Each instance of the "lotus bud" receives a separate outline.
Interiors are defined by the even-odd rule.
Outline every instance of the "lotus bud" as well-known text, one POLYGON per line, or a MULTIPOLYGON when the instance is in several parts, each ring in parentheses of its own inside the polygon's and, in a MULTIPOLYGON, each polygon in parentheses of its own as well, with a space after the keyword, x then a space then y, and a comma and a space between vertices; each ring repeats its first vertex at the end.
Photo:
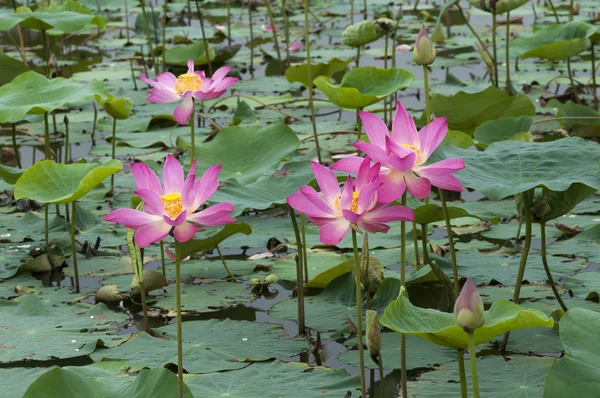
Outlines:
POLYGON ((398 21, 402 19, 403 17, 403 8, 401 4, 396 10, 394 17, 395 20, 398 21))
POLYGON ((471 277, 469 277, 463 287, 454 307, 454 313, 457 324, 467 333, 471 333, 476 329, 480 327, 485 323, 485 319, 483 302, 471 277))
POLYGON ((253 286, 257 286, 261 284, 260 279, 256 278, 252 278, 251 280, 250 278, 250 282, 253 286))
POLYGON ((272 273, 265 278, 265 283, 268 284, 273 284, 278 282, 278 277, 272 273))
POLYGON ((436 24, 434 31, 431 37, 432 42, 438 44, 443 44, 446 38, 442 28, 442 24, 436 24))
POLYGON ((350 333, 353 335, 358 335, 358 330, 352 319, 347 315, 347 321, 349 328, 350 333))
POLYGON ((127 119, 131 114, 133 105, 132 101, 128 98, 124 97, 116 98, 109 94, 107 98, 103 98, 99 95, 95 95, 95 99, 99 102, 105 111, 112 117, 120 120, 127 119))
POLYGON ((366 344, 371 358, 375 364, 379 364, 379 357, 381 349, 381 337, 380 324, 378 315, 377 311, 367 310, 366 313, 366 344))
POLYGON ((413 51, 413 58, 414 62, 418 65, 431 65, 435 61, 436 55, 436 51, 431 40, 426 31, 424 24, 423 24, 417 37, 413 51))

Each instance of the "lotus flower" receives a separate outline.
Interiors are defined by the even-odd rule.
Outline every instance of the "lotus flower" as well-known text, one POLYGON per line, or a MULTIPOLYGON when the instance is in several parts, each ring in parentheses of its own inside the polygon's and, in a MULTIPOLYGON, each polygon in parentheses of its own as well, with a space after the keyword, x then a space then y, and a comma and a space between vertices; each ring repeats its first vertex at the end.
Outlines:
POLYGON ((349 227, 361 228, 369 232, 387 232, 390 228, 386 223, 400 220, 411 221, 415 218, 412 210, 403 206, 391 206, 378 202, 378 190, 382 184, 379 180, 380 165, 375 163, 372 167, 370 158, 365 158, 359 166, 355 180, 349 176, 341 192, 336 176, 332 171, 316 162, 311 162, 314 174, 321 191, 320 193, 310 186, 301 186, 300 191, 287 197, 288 204, 296 210, 308 216, 310 221, 319 227, 320 241, 325 244, 332 245, 338 244, 349 231, 349 227))
POLYGON ((214 26, 217 31, 223 31, 225 30, 225 26, 219 24, 215 24, 214 26))
MULTIPOLYGON (((380 177, 382 184, 378 191, 378 199, 384 203, 390 203, 401 197, 406 189, 416 198, 426 198, 430 193, 432 185, 444 189, 455 191, 462 191, 463 187, 459 181, 452 173, 465 168, 464 160, 457 158, 446 159, 430 165, 424 165, 431 155, 444 139, 448 129, 445 117, 437 118, 417 132, 413 119, 406 111, 400 102, 398 102, 390 136, 385 122, 375 115, 367 112, 360 112, 360 117, 371 143, 359 141, 354 146, 381 165, 380 177)), ((362 158, 355 156, 349 156, 338 161, 330 168, 347 172, 357 173, 362 162, 362 158)))
POLYGON ((277 26, 275 25, 263 25, 265 24, 261 25, 261 29, 266 32, 274 32, 272 31, 278 32, 279 30, 277 26))
POLYGON ((454 307, 454 313, 457 325, 461 327, 466 333, 471 333, 476 329, 484 325, 485 321, 484 308, 483 302, 471 277, 469 277, 463 287, 454 307))
POLYGON ((289 51, 293 53, 297 53, 298 52, 303 48, 304 44, 301 42, 295 42, 291 44, 290 44, 288 48, 289 51))
POLYGON ((396 46, 396 49, 399 53, 404 54, 411 50, 412 47, 409 45, 405 44, 401 44, 401 45, 396 46))
POLYGON ((174 110, 173 116, 178 123, 183 125, 187 123, 194 110, 193 98, 200 100, 204 100, 217 98, 223 95, 227 89, 239 79, 231 77, 226 77, 227 73, 231 70, 231 66, 219 68, 213 75, 212 78, 207 78, 203 71, 194 71, 194 65, 193 60, 188 60, 188 72, 177 77, 169 72, 164 72, 157 75, 157 81, 153 81, 147 77, 138 78, 154 88, 147 91, 150 95, 147 99, 148 101, 162 104, 175 102, 183 100, 174 110))
POLYGON ((171 155, 167 155, 163 169, 163 178, 162 185, 155 173, 145 163, 137 163, 131 165, 137 188, 134 193, 140 197, 144 203, 142 211, 126 208, 116 209, 106 216, 105 221, 119 223, 128 228, 136 230, 134 237, 137 245, 141 248, 164 239, 172 232, 175 239, 180 242, 185 242, 194 237, 197 231, 205 230, 202 226, 215 226, 227 224, 236 220, 228 214, 235 208, 229 203, 220 203, 196 212, 214 193, 218 186, 218 174, 222 165, 215 165, 207 169, 202 177, 196 181, 194 173, 196 162, 195 160, 185 180, 182 165, 171 155))

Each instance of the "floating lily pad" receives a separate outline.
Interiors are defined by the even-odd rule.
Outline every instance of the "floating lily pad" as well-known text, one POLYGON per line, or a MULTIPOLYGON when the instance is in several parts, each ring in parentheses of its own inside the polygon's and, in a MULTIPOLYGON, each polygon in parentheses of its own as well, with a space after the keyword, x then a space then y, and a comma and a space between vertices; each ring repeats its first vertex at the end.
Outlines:
POLYGON ((588 49, 591 43, 587 36, 587 32, 590 26, 586 23, 581 21, 572 21, 566 23, 550 25, 538 30, 534 32, 532 36, 522 36, 514 40, 511 44, 511 50, 518 51, 522 59, 534 57, 551 60, 566 60, 588 49))
POLYGON ((84 29, 86 26, 93 25, 101 29, 105 27, 104 20, 100 16, 69 11, 56 12, 55 10, 41 11, 37 11, 33 12, 26 7, 20 7, 17 13, 0 13, 0 31, 7 31, 19 24, 24 27, 31 29, 45 31, 51 35, 61 35, 67 33, 72 33, 84 29))
MULTIPOLYGON (((335 58, 326 63, 311 64, 310 68, 313 81, 318 76, 323 76, 330 78, 336 73, 345 70, 348 65, 351 61, 351 59, 342 60, 335 58)), ((308 64, 302 64, 300 65, 294 65, 287 68, 285 74, 286 77, 289 82, 299 82, 308 88, 308 64)))

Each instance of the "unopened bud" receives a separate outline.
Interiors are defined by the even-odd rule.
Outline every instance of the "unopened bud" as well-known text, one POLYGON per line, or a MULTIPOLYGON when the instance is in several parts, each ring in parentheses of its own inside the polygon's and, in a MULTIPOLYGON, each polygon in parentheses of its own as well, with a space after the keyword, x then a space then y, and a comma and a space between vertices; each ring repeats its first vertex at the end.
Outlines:
POLYGON ((396 10, 394 17, 395 20, 398 21, 402 19, 403 17, 403 9, 401 4, 396 10))
POLYGON ((432 64, 435 60, 436 56, 436 51, 430 38, 428 35, 424 25, 422 25, 415 44, 413 51, 413 58, 414 62, 418 65, 428 65, 432 64))
POLYGON ((366 342, 370 357, 376 363, 374 364, 379 364, 380 359, 379 355, 381 350, 381 337, 380 324, 378 315, 377 311, 367 310, 366 313, 366 342))
POLYGON ((268 284, 273 284, 278 282, 278 278, 275 274, 271 274, 266 277, 265 278, 265 283, 268 284))
POLYGON ((261 284, 260 279, 256 278, 252 278, 251 280, 250 278, 250 282, 253 286, 257 286, 261 284))
POLYGON ((485 321, 484 309, 483 302, 472 279, 469 277, 463 287, 454 307, 454 313, 457 324, 467 333, 471 333, 476 329, 484 325, 485 321))

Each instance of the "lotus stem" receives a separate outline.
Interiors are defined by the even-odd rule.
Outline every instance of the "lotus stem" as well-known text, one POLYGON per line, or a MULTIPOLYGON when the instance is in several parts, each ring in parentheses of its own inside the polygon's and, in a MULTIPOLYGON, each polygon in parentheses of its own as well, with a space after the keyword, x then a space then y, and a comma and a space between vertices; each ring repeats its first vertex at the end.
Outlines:
POLYGON ((354 0, 350 0, 350 10, 351 24, 354 24, 354 0))
POLYGON ((468 344, 470 359, 470 363, 472 383, 472 387, 474 398, 480 398, 479 390, 477 370, 476 357, 476 353, 474 333, 472 332, 468 334, 468 344))
MULTIPOLYGON (((112 136, 111 142, 112 150, 111 155, 113 160, 115 159, 116 153, 116 129, 117 119, 113 117, 112 136)), ((111 191, 114 195, 114 174, 112 174, 111 177, 111 191)))
POLYGON ((569 22, 573 20, 574 14, 574 0, 570 0, 569 13, 569 22))
POLYGON ((44 113, 44 147, 45 155, 46 159, 51 160, 50 139, 49 127, 48 116, 48 112, 44 113))
POLYGON ((195 143, 195 121, 196 123, 195 116, 195 99, 192 98, 193 105, 192 110, 193 108, 192 114, 190 117, 189 121, 191 137, 190 140, 190 168, 193 163, 194 159, 195 143))
POLYGON ((361 46, 357 47, 356 65, 357 69, 358 68, 360 63, 361 47, 359 47, 361 46))
POLYGON ((227 31, 228 45, 231 45, 231 13, 230 0, 226 0, 227 18, 227 31))
MULTIPOLYGON (((289 48, 290 44, 289 39, 289 23, 287 13, 286 4, 286 0, 282 0, 281 2, 281 6, 284 26, 284 37, 286 56, 286 64, 288 64, 289 66, 290 61, 290 57, 289 48)), ((306 41, 308 42, 308 38, 306 41)))
POLYGON ((309 30, 309 21, 308 17, 309 7, 309 0, 304 0, 304 19, 305 27, 304 25, 305 42, 307 62, 307 75, 308 85, 309 105, 311 113, 311 119, 313 130, 313 134, 315 141, 315 146, 317 154, 318 163, 322 163, 320 148, 317 129, 313 95, 313 85, 311 65, 310 45, 309 30))
POLYGON ((16 138, 16 125, 14 122, 12 125, 12 138, 13 150, 14 150, 17 163, 18 168, 22 168, 20 157, 19 149, 17 145, 16 138))
POLYGON ((44 74, 48 74, 49 64, 49 58, 47 41, 46 32, 45 30, 41 30, 41 35, 43 52, 44 62, 44 74))
POLYGON ((160 249, 161 263, 163 276, 166 278, 165 258, 164 241, 165 240, 161 240, 159 246, 160 244, 160 249))
POLYGON ((420 265, 419 247, 418 244, 418 230, 417 225, 415 221, 414 222, 413 220, 412 225, 413 242, 415 253, 415 265, 418 266, 420 265))
POLYGON ((147 42, 149 49, 149 55, 152 57, 155 74, 158 74, 158 70, 152 43, 152 38, 149 27, 148 18, 146 10, 146 4, 145 0, 140 0, 140 5, 142 10, 142 14, 144 22, 144 27, 147 38, 147 42))
POLYGON ((352 236, 354 256, 354 271, 356 292, 357 320, 357 325, 359 356, 360 375, 361 385, 361 397, 366 398, 366 385, 364 369, 363 339, 362 316, 362 301, 361 282, 360 277, 361 273, 360 266, 360 258, 359 258, 356 232, 352 227, 352 236))
POLYGON ((461 386, 461 398, 468 398, 467 386, 465 366, 464 359, 464 350, 462 349, 457 349, 457 354, 459 367, 459 371, 461 386))
MULTIPOLYGON (((78 294, 80 290, 79 284, 79 280, 77 258, 77 253, 75 236, 76 230, 76 210, 77 206, 76 201, 73 201, 72 204, 71 221, 70 225, 72 253, 75 284, 75 290, 78 294)), ((48 258, 50 258, 50 254, 47 252, 48 258)))
POLYGON ((199 5, 198 0, 195 0, 195 3, 197 10, 200 24, 202 36, 204 46, 204 50, 207 60, 207 64, 209 75, 211 75, 212 77, 213 72, 212 71, 212 67, 209 50, 209 45, 206 36, 204 26, 203 18, 203 14, 201 10, 199 5))
POLYGON ((178 370, 177 369, 178 377, 178 397, 183 398, 183 363, 182 340, 182 325, 181 302, 181 280, 180 276, 181 254, 180 243, 175 238, 175 262, 176 268, 175 272, 176 284, 176 303, 177 325, 177 348, 178 360, 177 364, 178 370))
POLYGON ((304 292, 302 264, 302 241, 300 236, 300 232, 296 218, 295 212, 292 207, 289 207, 289 212, 295 236, 297 249, 296 268, 297 286, 298 308, 298 335, 303 336, 305 333, 305 324, 304 301, 304 292))
POLYGON ((558 24, 560 23, 559 20, 558 15, 555 8, 553 3, 552 0, 546 0, 550 5, 554 15, 556 23, 558 24))
POLYGON ((133 65, 133 61, 134 60, 130 59, 130 67, 132 78, 133 83, 134 87, 134 91, 137 91, 137 84, 134 71, 133 65))
POLYGON ((125 12, 125 16, 126 30, 126 34, 127 44, 131 43, 130 41, 129 22, 128 2, 128 0, 124 0, 125 12))
MULTIPOLYGON (((93 119, 93 123, 91 135, 92 146, 95 146, 95 133, 96 129, 97 117, 98 114, 96 105, 95 101, 92 101, 93 109, 93 115, 94 113, 93 119)), ((133 74, 133 69, 132 72, 133 74)))
POLYGON ((460 11, 464 20, 466 25, 473 35, 477 40, 479 43, 481 47, 486 53, 491 60, 492 57, 487 48, 487 46, 485 45, 480 37, 469 22, 468 19, 459 3, 458 2, 455 4, 460 11))
MULTIPOLYGON (((44 208, 45 208, 44 218, 45 224, 44 230, 45 234, 45 245, 46 253, 48 257, 48 259, 50 259, 50 255, 49 236, 49 205, 45 204, 44 208)), ((54 267, 51 260, 50 263, 52 264, 52 268, 55 268, 54 267)))
POLYGON ((270 0, 265 0, 265 6, 266 4, 270 25, 271 25, 275 49, 277 54, 277 58, 279 63, 280 69, 280 74, 284 76, 285 69, 282 61, 281 54, 277 37, 277 33, 272 10, 270 3, 270 0))
POLYGON ((568 60, 567 58, 567 65, 568 75, 575 100, 575 101, 579 105, 580 101, 577 91, 577 87, 576 87, 571 67, 570 57, 568 60))
POLYGON ((498 64, 497 49, 496 36, 497 20, 497 16, 495 10, 494 10, 492 14, 492 40, 493 52, 494 74, 494 84, 497 89, 499 85, 498 82, 498 64))
MULTIPOLYGON (((527 262, 527 258, 530 250, 532 237, 532 216, 530 207, 533 196, 533 189, 522 193, 521 194, 523 201, 523 209, 525 217, 525 240, 518 271, 517 279, 512 301, 517 305, 519 299, 521 287, 527 262)), ((508 342, 509 332, 504 334, 501 346, 501 350, 505 350, 508 342)))
POLYGON ((512 94, 513 90, 510 75, 510 63, 509 59, 510 55, 509 50, 510 52, 510 12, 507 12, 506 31, 505 55, 506 57, 505 64, 506 62, 506 90, 508 94, 512 94))
POLYGON ((68 164, 69 160, 69 131, 69 120, 66 114, 63 120, 65 127, 65 141, 64 148, 65 146, 64 159, 64 164, 68 164))
MULTIPOLYGON (((385 40, 384 65, 384 69, 388 69, 388 51, 389 41, 389 37, 386 33, 385 40)), ((383 119, 387 124, 387 98, 385 98, 384 101, 384 115, 383 119)))
POLYGON ((380 397, 383 398, 385 397, 384 373, 383 366, 382 355, 381 350, 378 355, 378 365, 380 384, 380 397))
POLYGON ((545 222, 541 222, 540 225, 541 234, 540 238, 541 242, 540 253, 543 265, 549 282, 555 296, 557 300, 564 312, 567 312, 568 309, 561 296, 559 292, 553 279, 549 265, 547 261, 546 238, 546 227, 545 222))
POLYGON ((595 61, 594 42, 593 44, 592 42, 590 51, 591 51, 592 82, 593 86, 592 91, 594 98, 594 105, 596 110, 598 110, 600 106, 599 102, 600 103, 597 92, 596 73, 595 61))
POLYGON ((304 214, 301 213, 301 224, 302 246, 302 255, 304 271, 304 279, 305 283, 308 283, 309 277, 308 272, 307 249, 306 237, 305 224, 305 218, 304 214))
POLYGON ((142 307, 143 317, 143 326, 144 330, 146 333, 150 333, 149 323, 148 319, 147 306, 146 289, 145 291, 144 279, 143 268, 142 270, 142 276, 138 281, 140 286, 141 292, 142 307))
POLYGON ((165 0, 163 6, 163 11, 164 17, 163 15, 162 37, 162 49, 161 53, 162 61, 162 66, 163 72, 167 72, 166 61, 166 28, 167 22, 168 6, 168 2, 165 0))
POLYGON ((235 276, 232 274, 227 265, 224 257, 219 247, 220 246, 216 246, 217 251, 219 255, 221 261, 227 273, 231 279, 235 282, 236 280, 235 276))
POLYGON ((456 299, 460 293, 459 283, 459 279, 457 265, 456 254, 454 246, 453 237, 449 215, 447 206, 442 189, 438 187, 438 191, 441 203, 447 231, 449 243, 451 259, 452 263, 454 295, 456 299))
MULTIPOLYGON (((402 397, 408 397, 407 380, 407 367, 406 344, 406 338, 405 334, 401 334, 400 346, 401 356, 401 385, 402 397)), ((401 227, 400 235, 401 239, 401 245, 400 249, 401 253, 400 264, 400 282, 402 287, 406 288, 406 222, 402 220, 400 225, 401 227)), ((402 206, 406 206, 407 198, 406 190, 402 196, 401 202, 402 206)))
MULTIPOLYGON (((20 50, 23 61, 24 66, 28 66, 27 60, 24 43, 21 29, 20 24, 17 24, 17 31, 19 39, 20 50)), ((13 10, 15 13, 17 9, 17 7, 16 0, 12 0, 13 10)))
POLYGON ((249 70, 252 76, 253 76, 254 66, 254 44, 253 29, 252 8, 252 3, 253 2, 249 1, 247 2, 248 8, 249 21, 250 39, 250 52, 251 50, 250 59, 250 65, 249 70))
POLYGON ((427 235, 428 237, 427 230, 427 224, 423 224, 422 227, 421 233, 423 254, 423 263, 428 265, 429 261, 429 255, 427 245, 427 235))
POLYGON ((428 69, 427 65, 423 65, 424 84, 425 108, 425 118, 426 124, 429 124, 431 120, 431 109, 429 91, 428 73, 428 69))

